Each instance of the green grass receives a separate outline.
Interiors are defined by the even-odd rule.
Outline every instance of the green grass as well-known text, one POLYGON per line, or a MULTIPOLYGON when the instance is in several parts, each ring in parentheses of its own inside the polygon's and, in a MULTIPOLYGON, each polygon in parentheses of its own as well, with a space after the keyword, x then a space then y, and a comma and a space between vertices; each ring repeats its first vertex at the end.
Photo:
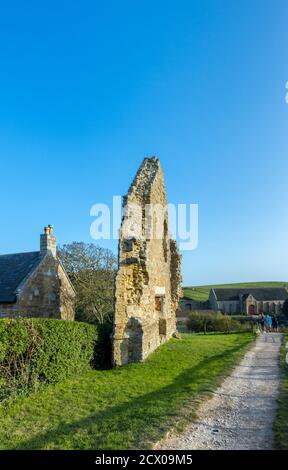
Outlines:
POLYGON ((287 282, 281 281, 272 281, 268 282, 254 282, 225 284, 213 285, 185 287, 183 289, 183 295, 191 298, 196 301, 204 301, 208 300, 209 295, 211 288, 253 288, 276 287, 287 287, 287 282))
POLYGON ((132 364, 118 369, 102 371, 91 371, 79 376, 25 397, 20 397, 0 407, 0 449, 136 449, 150 447, 166 433, 171 427, 182 426, 195 415, 196 405, 203 396, 215 389, 243 354, 254 338, 250 333, 236 334, 198 335, 186 334, 180 339, 172 339, 156 351, 143 364, 132 364))
POLYGON ((288 341, 288 335, 285 335, 283 345, 281 351, 281 382, 278 401, 278 407, 276 420, 275 425, 275 436, 276 444, 277 448, 284 450, 288 450, 288 365, 286 360, 286 356, 288 353, 288 349, 286 348, 286 344, 288 341))

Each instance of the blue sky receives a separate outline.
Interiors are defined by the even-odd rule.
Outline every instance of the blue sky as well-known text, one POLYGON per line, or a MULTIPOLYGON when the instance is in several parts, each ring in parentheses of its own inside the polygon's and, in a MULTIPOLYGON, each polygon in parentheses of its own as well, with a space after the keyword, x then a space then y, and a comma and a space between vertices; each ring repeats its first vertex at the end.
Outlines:
MULTIPOLYGON (((59 243, 68 243, 74 240, 90 241, 90 208, 95 202, 111 203, 113 195, 124 194, 144 156, 158 155, 164 167, 169 203, 199 203, 199 244, 196 250, 183 253, 183 275, 185 284, 197 284, 265 280, 287 280, 288 252, 287 185, 288 163, 288 106, 285 102, 285 84, 288 79, 288 4, 286 0, 234 0, 144 1, 21 2, 12 0, 1 5, 0 24, 0 148, 1 167, 0 206, 1 221, 0 253, 37 250, 39 234, 45 224, 54 223, 59 243)), ((116 251, 116 242, 102 242, 116 251)))

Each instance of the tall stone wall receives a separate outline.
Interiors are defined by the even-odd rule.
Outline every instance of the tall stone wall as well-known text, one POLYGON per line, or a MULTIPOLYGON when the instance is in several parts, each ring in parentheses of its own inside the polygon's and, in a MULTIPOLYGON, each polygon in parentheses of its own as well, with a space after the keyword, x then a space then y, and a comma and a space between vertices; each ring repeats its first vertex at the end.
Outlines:
POLYGON ((166 194, 163 174, 158 158, 144 159, 144 160, 123 202, 125 209, 120 232, 119 247, 119 268, 116 280, 116 297, 113 344, 113 357, 114 365, 118 366, 132 362, 143 360, 162 343, 168 340, 176 331, 176 311, 181 293, 181 261, 176 242, 170 239, 168 228, 168 219, 166 194), (127 226, 133 229, 137 233, 134 237, 127 236, 127 226))

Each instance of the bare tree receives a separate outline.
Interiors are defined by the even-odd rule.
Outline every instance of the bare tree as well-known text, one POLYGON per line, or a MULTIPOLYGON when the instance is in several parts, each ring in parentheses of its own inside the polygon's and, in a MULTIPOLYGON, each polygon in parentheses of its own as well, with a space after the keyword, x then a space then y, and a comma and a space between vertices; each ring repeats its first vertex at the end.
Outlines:
POLYGON ((83 242, 72 242, 74 243, 64 245, 58 249, 58 254, 73 284, 76 291, 76 319, 96 323, 104 323, 112 320, 114 305, 114 285, 117 266, 117 259, 113 252, 93 244, 86 244, 83 242))

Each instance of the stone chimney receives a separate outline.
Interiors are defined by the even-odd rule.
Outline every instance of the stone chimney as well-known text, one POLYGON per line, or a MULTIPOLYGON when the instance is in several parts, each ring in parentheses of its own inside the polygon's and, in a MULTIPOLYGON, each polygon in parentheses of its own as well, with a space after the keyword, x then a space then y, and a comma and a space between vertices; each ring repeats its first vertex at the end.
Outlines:
POLYGON ((53 234, 53 227, 52 225, 48 225, 48 226, 44 228, 44 234, 41 234, 40 239, 40 252, 41 256, 45 256, 48 253, 52 254, 56 259, 57 244, 56 246, 56 238, 53 234))

